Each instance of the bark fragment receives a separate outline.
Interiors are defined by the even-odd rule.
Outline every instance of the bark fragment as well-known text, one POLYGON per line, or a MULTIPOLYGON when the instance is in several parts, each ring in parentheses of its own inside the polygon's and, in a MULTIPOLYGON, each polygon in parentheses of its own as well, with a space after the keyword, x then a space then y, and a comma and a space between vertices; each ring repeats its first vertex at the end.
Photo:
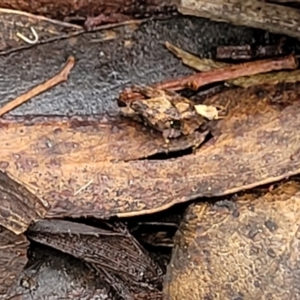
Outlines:
POLYGON ((246 26, 257 28, 269 31, 273 33, 282 34, 297 38, 300 38, 300 11, 296 9, 274 4, 267 3, 255 0, 241 2, 240 0, 173 0, 181 14, 187 15, 191 15, 210 19, 214 21, 225 22, 231 23, 235 25, 246 26))
POLYGON ((283 42, 276 45, 259 46, 253 45, 228 46, 218 46, 216 50, 216 59, 220 59, 221 60, 225 59, 236 60, 251 60, 255 58, 264 58, 277 56, 281 55, 285 52, 284 51, 282 47, 283 46, 283 42))
POLYGON ((28 234, 29 238, 33 240, 72 255, 84 261, 94 269, 98 271, 106 277, 110 284, 116 288, 117 292, 127 299, 131 294, 132 300, 134 294, 158 291, 158 284, 161 280, 162 271, 156 263, 151 259, 149 255, 128 231, 125 227, 113 231, 109 230, 100 229, 78 223, 61 220, 42 220, 31 227, 28 234))
POLYGON ((0 198, 1 202, 0 215, 0 224, 6 228, 17 234, 23 233, 33 221, 35 221, 40 218, 43 218, 46 212, 49 207, 47 202, 38 198, 25 187, 21 184, 16 181, 17 179, 11 177, 7 174, 1 171, 0 172, 0 198))

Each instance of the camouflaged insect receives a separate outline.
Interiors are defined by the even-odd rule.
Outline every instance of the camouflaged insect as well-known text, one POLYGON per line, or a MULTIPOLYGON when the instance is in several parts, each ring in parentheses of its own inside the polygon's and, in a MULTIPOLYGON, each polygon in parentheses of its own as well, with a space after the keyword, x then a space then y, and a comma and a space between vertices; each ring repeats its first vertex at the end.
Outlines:
POLYGON ((206 122, 206 119, 196 111, 194 102, 174 92, 163 90, 155 89, 148 87, 134 86, 132 90, 141 94, 148 99, 139 99, 128 102, 126 107, 122 107, 121 110, 122 114, 128 117, 137 119, 157 130, 162 132, 163 135, 166 140, 184 135, 190 135, 198 129, 206 122))

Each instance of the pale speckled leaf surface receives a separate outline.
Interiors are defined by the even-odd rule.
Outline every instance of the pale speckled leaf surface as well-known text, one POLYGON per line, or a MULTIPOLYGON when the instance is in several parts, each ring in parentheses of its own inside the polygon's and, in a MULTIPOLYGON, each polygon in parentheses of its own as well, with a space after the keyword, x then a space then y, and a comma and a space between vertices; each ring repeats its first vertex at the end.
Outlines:
POLYGON ((175 245, 165 279, 164 286, 165 300, 178 300, 185 299, 189 300, 208 299, 224 300, 235 299, 272 299, 276 300, 287 299, 298 299, 300 292, 299 286, 300 270, 299 266, 300 228, 300 212, 299 208, 300 200, 300 183, 293 181, 288 181, 271 191, 256 194, 249 192, 231 199, 218 201, 215 204, 204 202, 189 206, 174 240, 175 245))

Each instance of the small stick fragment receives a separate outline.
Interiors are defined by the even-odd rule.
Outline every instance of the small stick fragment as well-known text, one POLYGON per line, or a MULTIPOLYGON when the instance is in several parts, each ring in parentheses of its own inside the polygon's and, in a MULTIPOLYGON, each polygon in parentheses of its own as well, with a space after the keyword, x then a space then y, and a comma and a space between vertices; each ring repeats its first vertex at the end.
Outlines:
MULTIPOLYGON (((300 81, 300 70, 296 70, 292 71, 285 71, 273 72, 265 74, 259 74, 251 76, 246 76, 231 80, 225 81, 230 85, 232 85, 247 88, 251 86, 265 84, 277 84, 281 82, 287 82, 292 83, 300 81)), ((214 60, 208 59, 200 58, 188 52, 183 50, 168 42, 166 42, 165 45, 167 49, 171 52, 177 57, 181 59, 184 64, 200 72, 215 69, 226 66, 231 65, 226 63, 220 62, 215 62, 214 60)))
MULTIPOLYGON (((229 65, 216 69, 179 78, 169 80, 153 86, 154 88, 161 89, 165 89, 175 91, 181 90, 187 88, 195 90, 199 89, 199 88, 208 84, 223 81, 236 79, 241 77, 248 76, 270 72, 285 69, 297 69, 298 63, 296 56, 292 55, 281 57, 281 58, 260 60, 253 62, 244 63, 233 65, 229 65)), ((126 101, 134 99, 140 97, 140 95, 129 90, 125 90, 120 96, 120 101, 126 101)))
MULTIPOLYGON (((196 90, 205 85, 211 83, 239 78, 239 77, 248 76, 270 72, 285 69, 296 69, 298 65, 297 59, 294 55, 290 55, 285 57, 273 59, 268 59, 234 65, 206 72, 200 73, 187 77, 181 79, 179 83, 194 90, 196 90)), ((167 85, 172 87, 172 83, 168 82, 167 85)), ((178 81, 173 85, 177 87, 178 81)))
POLYGON ((282 57, 283 58, 261 60, 253 62, 243 63, 235 65, 231 65, 220 68, 213 70, 200 73, 175 79, 170 80, 154 86, 155 88, 162 89, 168 89, 176 91, 186 88, 190 88, 196 90, 205 85, 216 82, 229 80, 234 79, 245 76, 249 76, 258 74, 265 73, 272 71, 284 69, 296 69, 298 65, 297 58, 293 55, 282 57))
POLYGON ((250 45, 228 46, 218 46, 217 48, 216 55, 216 59, 220 59, 220 60, 224 59, 239 60, 250 60, 256 58, 262 58, 273 57, 284 54, 283 53, 283 45, 284 41, 282 38, 282 41, 277 45, 258 46, 250 45))
POLYGON ((86 22, 85 20, 84 27, 88 30, 94 29, 93 28, 103 24, 118 23, 131 20, 130 19, 130 17, 124 14, 118 13, 113 13, 109 15, 103 14, 101 14, 95 17, 87 17, 86 22))
POLYGON ((36 96, 63 82, 67 80, 70 72, 73 67, 74 67, 75 63, 75 58, 72 56, 70 56, 67 61, 67 62, 61 71, 56 75, 47 81, 40 84, 29 91, 19 96, 10 102, 5 105, 1 108, 0 109, 0 117, 12 110, 36 96))
POLYGON ((216 52, 216 59, 220 59, 220 60, 224 59, 239 60, 250 60, 256 57, 256 55, 254 47, 250 45, 239 45, 237 46, 218 46, 216 52))

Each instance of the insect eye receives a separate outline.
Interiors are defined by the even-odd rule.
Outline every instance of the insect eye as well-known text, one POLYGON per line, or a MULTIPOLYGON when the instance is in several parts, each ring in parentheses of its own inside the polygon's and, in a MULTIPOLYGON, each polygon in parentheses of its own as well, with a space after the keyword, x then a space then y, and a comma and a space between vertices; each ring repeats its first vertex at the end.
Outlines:
POLYGON ((175 120, 171 122, 171 128, 176 129, 180 129, 181 127, 181 122, 179 120, 175 120))

